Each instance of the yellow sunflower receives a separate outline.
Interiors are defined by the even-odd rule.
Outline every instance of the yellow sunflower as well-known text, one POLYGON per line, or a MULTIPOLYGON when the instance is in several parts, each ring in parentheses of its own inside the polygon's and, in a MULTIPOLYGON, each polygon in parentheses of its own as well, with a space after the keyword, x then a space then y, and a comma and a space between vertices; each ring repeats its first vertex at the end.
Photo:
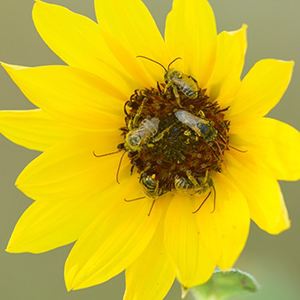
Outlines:
POLYGON ((21 90, 38 109, 27 111, 2 111, 0 115, 0 131, 10 140, 25 147, 43 152, 23 170, 16 182, 17 188, 35 201, 18 221, 7 248, 10 253, 29 252, 38 253, 75 242, 65 266, 65 282, 68 290, 86 288, 106 281, 126 270, 126 290, 124 299, 162 299, 167 293, 176 277, 185 289, 204 283, 209 279, 216 266, 224 270, 233 266, 246 243, 251 219, 262 229, 271 234, 277 234, 290 227, 290 223, 278 180, 298 180, 300 176, 300 134, 292 127, 276 120, 264 117, 280 100, 290 81, 294 63, 267 58, 256 63, 244 79, 240 79, 247 45, 246 24, 238 31, 217 33, 213 11, 206 0, 175 0, 166 21, 165 40, 160 34, 150 13, 140 0, 95 0, 96 13, 99 24, 59 6, 36 1, 33 11, 33 19, 38 32, 47 44, 68 66, 23 67, 1 63, 21 90))

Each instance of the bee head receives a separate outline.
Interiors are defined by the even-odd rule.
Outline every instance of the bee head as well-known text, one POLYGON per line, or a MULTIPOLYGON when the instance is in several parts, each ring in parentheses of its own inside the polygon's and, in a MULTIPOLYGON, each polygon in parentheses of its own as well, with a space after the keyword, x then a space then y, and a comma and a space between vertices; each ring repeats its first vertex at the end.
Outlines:
POLYGON ((140 149, 140 145, 142 140, 141 136, 135 133, 129 133, 126 135, 125 142, 125 146, 129 151, 134 152, 139 150, 140 149))
POLYGON ((171 69, 168 71, 169 72, 165 74, 164 79, 167 80, 165 79, 171 80, 182 79, 182 72, 176 69, 171 69))

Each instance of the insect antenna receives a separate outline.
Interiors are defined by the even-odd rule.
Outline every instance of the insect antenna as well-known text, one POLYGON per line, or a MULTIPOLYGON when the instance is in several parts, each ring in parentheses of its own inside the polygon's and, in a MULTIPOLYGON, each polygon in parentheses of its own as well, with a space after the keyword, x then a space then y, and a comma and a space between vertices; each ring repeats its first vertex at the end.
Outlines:
POLYGON ((219 138, 223 143, 224 146, 227 146, 227 144, 226 140, 222 135, 220 132, 218 136, 219 138))
POLYGON ((204 204, 209 197, 210 197, 211 193, 211 190, 209 193, 200 205, 196 210, 192 212, 194 214, 198 212, 204 204))
MULTIPOLYGON (((119 179, 119 173, 122 161, 124 156, 126 152, 125 150, 121 157, 119 163, 116 175, 116 180, 118 184, 120 184, 119 179)), ((121 148, 120 152, 122 150, 121 148)))
POLYGON ((145 196, 141 197, 140 197, 132 199, 128 199, 124 198, 124 201, 127 202, 131 202, 139 200, 146 198, 145 196))
POLYGON ((170 67, 176 60, 181 59, 183 58, 180 57, 175 58, 173 61, 170 62, 168 66, 168 71, 170 67))
POLYGON ((112 155, 118 153, 122 151, 124 149, 120 149, 117 151, 113 152, 100 155, 98 155, 94 152, 96 151, 93 151, 93 155, 98 158, 101 157, 112 155))
POLYGON ((154 199, 150 208, 150 209, 148 213, 148 217, 149 217, 151 213, 155 203, 156 199, 154 199))
POLYGON ((247 150, 241 150, 235 147, 225 143, 219 140, 218 142, 223 145, 227 147, 231 148, 239 152, 245 153, 249 151, 247 150))
POLYGON ((161 66, 162 66, 166 73, 169 71, 160 63, 154 60, 144 56, 136 56, 136 58, 143 58, 151 61, 161 66))
POLYGON ((228 145, 228 147, 233 149, 239 152, 244 153, 248 152, 248 150, 241 150, 230 145, 228 145))
MULTIPOLYGON (((136 201, 147 198, 144 196, 142 197, 135 198, 133 199, 128 199, 124 198, 124 201, 127 202, 132 202, 136 201)), ((152 202, 150 209, 147 216, 149 217, 153 209, 156 199, 155 198, 152 202)))
POLYGON ((215 210, 216 204, 216 190, 214 186, 212 186, 212 187, 214 194, 214 207, 212 211, 211 212, 212 214, 215 210))

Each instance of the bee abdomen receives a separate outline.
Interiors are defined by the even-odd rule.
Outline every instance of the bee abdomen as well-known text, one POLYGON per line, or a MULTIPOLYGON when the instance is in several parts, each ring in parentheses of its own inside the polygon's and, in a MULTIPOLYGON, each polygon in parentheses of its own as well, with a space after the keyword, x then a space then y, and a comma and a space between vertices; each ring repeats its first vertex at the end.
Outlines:
POLYGON ((157 186, 157 181, 155 179, 150 176, 144 176, 146 177, 141 176, 141 182, 144 187, 145 187, 148 192, 152 193, 156 190, 157 186))
POLYGON ((183 178, 184 177, 175 176, 175 178, 174 185, 177 190, 182 190, 189 189, 193 186, 190 184, 189 184, 187 179, 183 178))
POLYGON ((194 90, 186 86, 182 86, 179 88, 187 97, 192 98, 196 98, 197 96, 197 91, 194 90))

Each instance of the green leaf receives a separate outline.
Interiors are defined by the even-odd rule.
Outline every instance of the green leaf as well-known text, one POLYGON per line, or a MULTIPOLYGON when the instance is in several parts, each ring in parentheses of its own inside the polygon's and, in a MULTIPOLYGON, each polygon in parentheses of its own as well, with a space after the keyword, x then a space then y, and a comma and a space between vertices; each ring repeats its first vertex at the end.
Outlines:
POLYGON ((237 269, 230 269, 229 271, 223 272, 219 270, 215 271, 209 281, 202 285, 195 287, 191 288, 191 291, 195 299, 200 300, 224 300, 233 299, 234 297, 256 292, 259 288, 259 284, 254 277, 247 273, 237 269))

